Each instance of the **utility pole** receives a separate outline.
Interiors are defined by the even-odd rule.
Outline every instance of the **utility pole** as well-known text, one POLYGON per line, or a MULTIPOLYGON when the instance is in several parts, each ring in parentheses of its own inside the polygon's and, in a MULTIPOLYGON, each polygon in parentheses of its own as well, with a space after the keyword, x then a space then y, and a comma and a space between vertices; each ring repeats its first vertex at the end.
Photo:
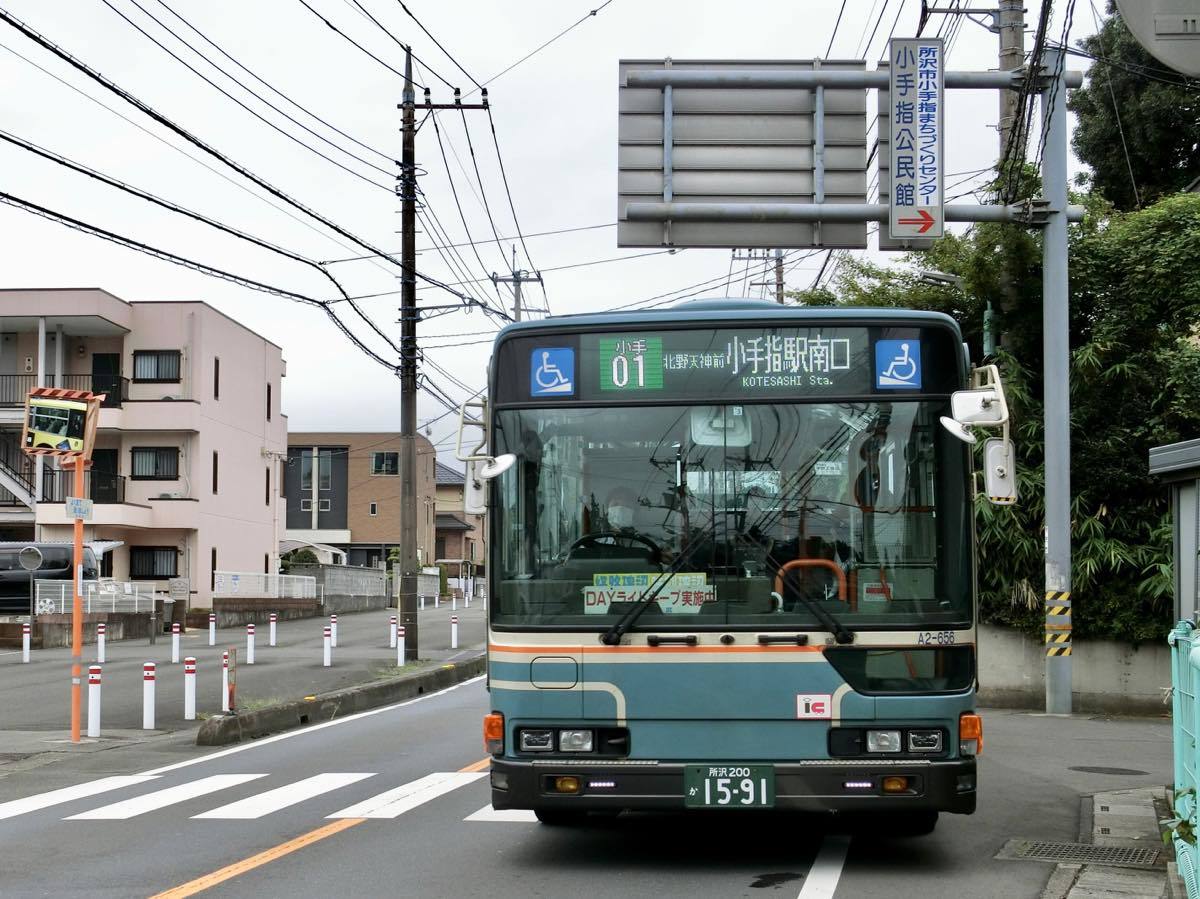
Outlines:
MULTIPOLYGON (((405 661, 417 661, 419 648, 417 579, 419 564, 417 549, 416 406, 418 347, 416 341, 416 326, 422 311, 416 306, 416 208, 415 111, 417 107, 412 79, 412 48, 405 47, 405 74, 402 98, 402 155, 398 191, 402 206, 401 233, 401 348, 400 370, 401 392, 401 437, 400 460, 401 494, 399 558, 400 570, 399 618, 406 630, 405 661)), ((426 87, 421 108, 430 111, 452 109, 488 109, 487 88, 481 89, 481 102, 477 104, 462 104, 460 89, 454 89, 454 104, 433 104, 430 99, 430 91, 426 87)))
MULTIPOLYGON (((1004 70, 1015 70, 1022 67, 1024 59, 1024 0, 999 0, 997 28, 999 36, 999 69, 1004 70)), ((1014 128, 1019 128, 1020 124, 1015 120, 1019 96, 1015 91, 1001 91, 999 99, 999 145, 1001 161, 1009 145, 1014 128)))
POLYGON ((525 311, 522 304, 522 283, 534 282, 542 284, 542 277, 539 272, 532 272, 517 269, 516 254, 516 247, 513 246, 512 251, 513 259, 511 276, 498 276, 495 272, 490 275, 494 284, 505 283, 512 284, 514 293, 513 318, 518 322, 522 320, 522 312, 525 311))
POLYGON ((774 249, 775 265, 775 277, 776 299, 777 303, 784 304, 783 253, 781 249, 774 249))

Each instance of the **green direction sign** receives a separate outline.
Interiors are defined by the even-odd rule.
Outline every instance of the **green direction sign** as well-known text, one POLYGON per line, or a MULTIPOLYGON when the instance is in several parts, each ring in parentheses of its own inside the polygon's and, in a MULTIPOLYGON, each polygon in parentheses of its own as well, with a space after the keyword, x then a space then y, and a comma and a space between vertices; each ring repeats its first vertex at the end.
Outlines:
POLYGON ((630 336, 601 337, 599 341, 599 382, 601 391, 659 390, 663 388, 663 350, 661 337, 630 336))

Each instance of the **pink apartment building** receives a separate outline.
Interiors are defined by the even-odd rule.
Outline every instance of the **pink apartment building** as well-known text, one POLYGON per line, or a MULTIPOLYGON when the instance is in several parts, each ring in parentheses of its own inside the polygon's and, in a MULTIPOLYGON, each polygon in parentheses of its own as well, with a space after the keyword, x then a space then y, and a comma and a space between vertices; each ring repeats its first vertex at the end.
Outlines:
POLYGON ((164 591, 171 577, 188 578, 193 608, 211 607, 213 571, 277 572, 278 545, 287 515, 278 474, 287 450, 287 423, 280 411, 281 383, 285 370, 281 348, 202 302, 126 302, 100 289, 0 290, 0 540, 71 540, 72 525, 65 515, 65 497, 72 492, 72 473, 58 471, 50 460, 28 458, 18 449, 24 396, 36 384, 106 393, 86 492, 94 502, 93 519, 84 526, 86 541, 117 544, 102 557, 101 573, 119 580, 156 581, 164 591))

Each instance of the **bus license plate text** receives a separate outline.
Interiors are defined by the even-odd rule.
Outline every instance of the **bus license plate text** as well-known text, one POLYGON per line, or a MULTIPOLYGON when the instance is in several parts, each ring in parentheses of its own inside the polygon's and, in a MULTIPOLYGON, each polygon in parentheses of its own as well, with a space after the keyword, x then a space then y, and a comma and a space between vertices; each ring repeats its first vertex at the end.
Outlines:
POLYGON ((761 766, 726 764, 712 765, 694 765, 685 767, 685 806, 703 808, 773 808, 775 799, 774 771, 772 766, 761 766))

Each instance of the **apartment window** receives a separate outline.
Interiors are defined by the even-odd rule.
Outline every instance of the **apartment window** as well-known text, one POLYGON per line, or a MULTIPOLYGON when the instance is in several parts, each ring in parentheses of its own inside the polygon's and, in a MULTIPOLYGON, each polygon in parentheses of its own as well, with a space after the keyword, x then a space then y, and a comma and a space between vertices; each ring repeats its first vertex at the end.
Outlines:
POLYGON ((215 577, 217 570, 217 551, 216 547, 212 547, 211 550, 210 573, 210 590, 215 590, 215 577))
POLYGON ((312 499, 302 499, 300 504, 300 508, 302 512, 311 512, 312 508, 312 499))
POLYGON ((265 480, 264 499, 265 505, 269 506, 271 499, 271 470, 269 466, 265 470, 265 480))
POLYGON ((220 361, 219 357, 214 357, 214 369, 213 396, 214 400, 219 400, 220 386, 220 361))
POLYGON ((212 457, 212 494, 218 494, 218 452, 213 450, 212 457))
POLYGON ((270 554, 264 554, 264 574, 270 574, 270 554))
POLYGON ((375 501, 369 504, 369 516, 377 516, 378 512, 378 505, 375 501))
POLYGON ((304 491, 312 491, 313 454, 311 450, 301 450, 300 458, 301 466, 301 489, 304 491))
POLYGON ((399 452, 374 452, 372 455, 372 475, 398 475, 399 456, 399 452))
POLYGON ((179 383, 181 366, 181 352, 177 350, 156 350, 152 351, 135 351, 133 355, 133 381, 138 382, 179 383))
POLYGON ((139 447, 131 449, 131 477, 135 480, 178 480, 178 465, 179 449, 175 447, 139 447))
POLYGON ((318 512, 327 512, 331 511, 331 503, 330 499, 319 499, 318 504, 318 512))
POLYGON ((178 552, 174 547, 130 546, 130 579, 169 579, 177 576, 177 566, 178 552))
POLYGON ((332 465, 332 460, 333 450, 322 450, 319 453, 319 490, 331 490, 332 465))
POLYGON ((272 416, 272 386, 269 382, 266 386, 266 415, 267 421, 270 421, 272 416))

